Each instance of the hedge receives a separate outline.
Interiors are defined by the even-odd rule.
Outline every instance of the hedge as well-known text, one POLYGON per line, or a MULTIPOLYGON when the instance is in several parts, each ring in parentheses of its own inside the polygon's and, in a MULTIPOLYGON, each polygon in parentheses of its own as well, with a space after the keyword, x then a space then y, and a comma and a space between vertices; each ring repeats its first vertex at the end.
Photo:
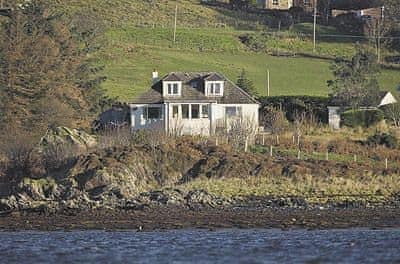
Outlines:
POLYGON ((370 110, 349 110, 342 113, 341 118, 342 125, 350 127, 369 127, 374 125, 383 120, 384 120, 384 112, 378 109, 372 109, 370 110))
POLYGON ((270 106, 281 109, 286 113, 286 117, 289 121, 293 122, 295 119, 297 114, 305 113, 309 114, 313 114, 316 118, 318 122, 328 123, 328 110, 327 106, 329 105, 330 99, 326 97, 304 96, 278 96, 274 97, 264 97, 258 98, 264 108, 270 106))

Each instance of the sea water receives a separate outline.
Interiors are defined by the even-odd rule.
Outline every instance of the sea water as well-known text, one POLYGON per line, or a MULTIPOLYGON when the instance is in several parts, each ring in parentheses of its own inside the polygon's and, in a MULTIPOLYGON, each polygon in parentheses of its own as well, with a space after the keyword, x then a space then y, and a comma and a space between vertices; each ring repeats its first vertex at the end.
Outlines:
POLYGON ((246 230, 231 229, 214 231, 202 230, 181 230, 150 232, 122 231, 115 232, 97 231, 49 232, 0 232, 0 263, 400 263, 400 229, 369 230, 365 229, 325 230, 310 231, 306 230, 246 230))

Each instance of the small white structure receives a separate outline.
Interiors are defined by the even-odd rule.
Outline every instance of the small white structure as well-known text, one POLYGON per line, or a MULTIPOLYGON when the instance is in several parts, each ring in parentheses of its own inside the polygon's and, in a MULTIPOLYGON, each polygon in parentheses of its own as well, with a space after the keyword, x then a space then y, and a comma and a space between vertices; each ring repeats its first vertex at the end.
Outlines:
POLYGON ((396 99, 391 92, 383 92, 381 93, 382 99, 380 100, 380 104, 377 106, 380 107, 386 105, 393 104, 397 103, 397 101, 396 99))
MULTIPOLYGON (((178 134, 201 135, 212 135, 218 127, 223 127, 227 128, 232 120, 243 119, 249 120, 254 126, 258 128, 259 113, 260 104, 255 99, 222 75, 215 72, 172 72, 157 82, 145 93, 138 98, 130 106, 131 124, 132 130, 149 129, 154 129, 163 130, 168 133, 178 134)), ((153 72, 153 81, 156 75, 153 72)))
POLYGON ((340 114, 340 107, 334 106, 328 106, 329 118, 329 126, 333 129, 338 130, 336 129, 340 129, 340 123, 341 119, 340 114))
MULTIPOLYGON (((340 127, 341 115, 341 110, 342 110, 346 107, 332 106, 328 106, 328 111, 329 115, 328 117, 329 125, 331 128, 336 130, 341 128, 340 127)), ((398 102, 391 92, 387 91, 383 91, 379 93, 379 97, 377 101, 380 104, 373 106, 367 106, 363 107, 369 109, 374 108, 374 109, 387 105, 394 104, 398 102)))

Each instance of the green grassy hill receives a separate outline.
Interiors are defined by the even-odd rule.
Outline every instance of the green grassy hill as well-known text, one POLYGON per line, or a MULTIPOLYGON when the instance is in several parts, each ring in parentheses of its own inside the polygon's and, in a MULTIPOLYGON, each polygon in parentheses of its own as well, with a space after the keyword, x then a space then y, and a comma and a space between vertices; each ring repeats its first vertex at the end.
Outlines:
MULTIPOLYGON (((266 72, 268 68, 271 73, 271 95, 327 95, 326 81, 332 77, 329 68, 330 61, 326 59, 307 58, 298 54, 314 55, 330 58, 339 55, 350 56, 354 51, 354 44, 347 39, 324 38, 319 35, 316 55, 313 51, 313 45, 309 35, 311 28, 309 24, 299 24, 288 31, 271 33, 272 29, 260 26, 260 21, 266 18, 235 12, 230 10, 216 9, 200 5, 198 0, 181 0, 177 1, 157 0, 136 1, 130 0, 115 0, 111 2, 104 0, 72 0, 67 3, 59 3, 58 8, 70 13, 85 9, 91 10, 105 20, 108 26, 107 37, 109 45, 100 55, 105 68, 105 73, 108 78, 104 85, 110 95, 119 97, 121 101, 128 102, 151 86, 151 71, 155 68, 163 75, 171 71, 219 71, 235 82, 242 67, 246 70, 261 94, 266 95, 266 72), (242 44, 238 36, 246 35, 255 36, 257 46, 263 46, 257 52, 242 44), (173 43, 173 24, 176 1, 178 5, 178 19, 177 42, 173 43), (271 56, 271 54, 282 54, 298 56, 271 56), (268 35, 254 29, 263 29, 269 32, 268 35)), ((380 78, 382 90, 394 90, 400 82, 400 71, 384 70, 380 78)), ((317 34, 342 34, 333 28, 320 26, 317 34)))

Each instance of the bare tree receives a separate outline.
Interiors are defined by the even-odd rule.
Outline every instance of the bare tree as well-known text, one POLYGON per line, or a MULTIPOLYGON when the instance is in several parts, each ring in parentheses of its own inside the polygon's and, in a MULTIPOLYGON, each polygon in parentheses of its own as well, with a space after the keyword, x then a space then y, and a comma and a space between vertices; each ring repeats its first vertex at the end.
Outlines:
POLYGON ((267 131, 271 131, 273 134, 277 134, 281 133, 287 129, 289 128, 289 123, 283 111, 277 108, 271 107, 267 107, 262 110, 261 117, 261 122, 264 127, 267 131))
POLYGON ((258 129, 258 122, 255 122, 254 118, 248 117, 243 117, 239 118, 233 118, 228 121, 224 136, 228 138, 229 143, 236 149, 243 149, 247 143, 249 145, 254 143, 255 139, 258 129))
POLYGON ((396 104, 391 104, 385 107, 385 110, 384 110, 387 117, 388 118, 390 119, 395 127, 400 128, 400 104, 398 103, 396 104))

